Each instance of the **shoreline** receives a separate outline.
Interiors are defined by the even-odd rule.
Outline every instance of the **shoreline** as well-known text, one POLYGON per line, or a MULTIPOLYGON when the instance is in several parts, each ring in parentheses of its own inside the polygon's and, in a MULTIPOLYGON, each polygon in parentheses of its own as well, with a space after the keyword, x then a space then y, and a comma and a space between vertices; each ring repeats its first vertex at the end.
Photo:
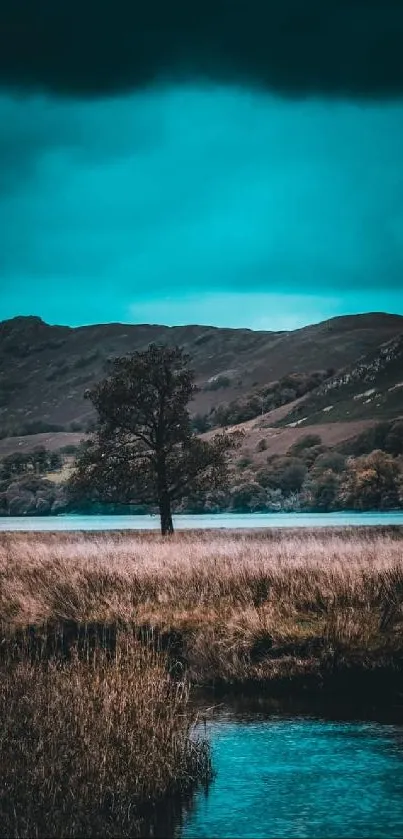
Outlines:
MULTIPOLYGON (((237 532, 256 533, 273 530, 280 531, 291 531, 339 529, 355 530, 365 528, 403 528, 403 510, 390 511, 317 513, 309 512, 290 513, 286 512, 235 514, 179 514, 173 516, 175 534, 190 532, 197 534, 207 532, 232 534, 237 532)), ((0 534, 5 533, 109 533, 150 534, 160 533, 159 516, 131 515, 92 515, 64 514, 49 516, 0 516, 0 534)))

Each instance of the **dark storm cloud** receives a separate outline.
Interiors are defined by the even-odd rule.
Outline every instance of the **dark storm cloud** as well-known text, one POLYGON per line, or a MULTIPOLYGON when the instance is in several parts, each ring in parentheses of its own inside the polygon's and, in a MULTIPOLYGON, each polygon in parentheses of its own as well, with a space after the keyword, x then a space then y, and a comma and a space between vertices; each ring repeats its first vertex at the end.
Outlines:
POLYGON ((0 318, 36 312, 49 321, 75 324, 111 320, 176 323, 198 322, 266 328, 288 328, 346 312, 373 310, 403 311, 403 161, 402 157, 403 107, 400 103, 358 103, 312 99, 296 101, 238 87, 188 84, 134 92, 126 96, 79 101, 48 96, 0 96, 0 124, 8 126, 4 142, 10 157, 15 136, 17 157, 6 188, 0 191, 0 318), (24 136, 30 140, 22 173, 24 136))
POLYGON ((219 81, 246 81, 291 94, 316 93, 373 97, 391 97, 403 93, 403 0, 192 0, 80 0, 0 0, 0 82, 3 86, 45 90, 75 95, 102 94, 137 88, 160 79, 211 77, 219 81))

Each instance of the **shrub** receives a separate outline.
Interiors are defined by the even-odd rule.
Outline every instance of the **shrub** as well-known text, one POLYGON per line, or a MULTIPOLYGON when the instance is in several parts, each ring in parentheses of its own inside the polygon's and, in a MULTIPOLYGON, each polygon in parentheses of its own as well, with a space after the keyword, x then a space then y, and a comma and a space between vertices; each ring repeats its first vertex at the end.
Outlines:
POLYGON ((330 470, 336 474, 340 474, 344 471, 346 463, 346 457, 336 451, 326 451, 318 456, 315 460, 313 470, 315 474, 326 472, 330 470))
POLYGON ((303 488, 308 501, 308 505, 312 510, 320 512, 328 512, 336 509, 339 505, 339 499, 338 499, 340 483, 340 476, 329 468, 320 472, 314 477, 309 478, 303 488))
POLYGON ((239 485, 232 488, 231 493, 231 503, 232 509, 241 512, 253 512, 263 510, 266 508, 266 494, 264 489, 256 482, 252 481, 250 482, 239 485))
POLYGON ((294 492, 298 492, 302 486, 307 473, 307 467, 301 463, 290 463, 280 474, 278 480, 278 486, 285 495, 288 495, 294 492))
POLYGON ((403 454, 403 421, 398 421, 393 423, 385 438, 385 451, 395 456, 403 454))
POLYGON ((356 457, 370 453, 375 450, 384 450, 387 436, 391 429, 391 423, 387 422, 381 422, 372 427, 367 429, 355 438, 342 443, 338 448, 343 453, 356 457))
POLYGON ((193 432, 202 434, 209 430, 210 426, 209 420, 207 414, 196 414, 191 420, 193 432))
POLYGON ((306 449, 322 445, 321 437, 317 434, 306 434, 294 443, 290 448, 288 453, 292 456, 298 456, 306 449))
POLYGON ((63 458, 59 452, 51 452, 48 459, 49 469, 51 471, 58 471, 62 469, 63 465, 63 458))
POLYGON ((402 479, 398 464, 392 457, 377 449, 370 454, 348 460, 347 469, 340 488, 340 499, 343 505, 352 509, 364 510, 396 508, 401 506, 402 490, 402 479))
POLYGON ((242 470, 245 469, 253 463, 253 461, 250 456, 246 455, 241 457, 237 460, 237 464, 238 468, 242 470))
POLYGON ((309 469, 314 465, 318 457, 325 453, 327 450, 325 446, 321 445, 316 445, 305 448, 300 451, 299 457, 301 460, 307 467, 309 469))
POLYGON ((80 447, 74 444, 67 444, 60 449, 60 453, 63 455, 75 455, 79 448, 80 447))
POLYGON ((31 436, 42 433, 55 433, 65 431, 65 426, 60 424, 50 423, 40 420, 33 420, 24 423, 18 422, 14 422, 9 425, 0 432, 0 437, 21 436, 31 436))
POLYGON ((70 424, 70 430, 75 433, 76 433, 80 432, 84 430, 84 427, 82 423, 78 421, 72 421, 70 424))
POLYGON ((307 472, 307 468, 303 461, 298 458, 294 458, 287 456, 282 457, 271 457, 267 467, 258 471, 257 478, 260 484, 264 487, 270 489, 279 489, 286 494, 298 491, 301 487, 307 472))

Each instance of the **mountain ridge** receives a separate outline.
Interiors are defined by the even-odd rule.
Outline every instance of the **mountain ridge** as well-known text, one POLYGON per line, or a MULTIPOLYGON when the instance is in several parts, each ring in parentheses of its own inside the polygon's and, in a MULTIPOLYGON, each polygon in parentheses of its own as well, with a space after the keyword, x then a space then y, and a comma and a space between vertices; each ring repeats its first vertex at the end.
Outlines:
MULTIPOLYGON (((3 438, 21 435, 27 428, 45 431, 52 426, 61 431, 86 431, 93 417, 90 404, 83 397, 85 389, 98 379, 106 375, 109 362, 114 356, 145 348, 150 342, 179 343, 191 356, 199 391, 191 407, 192 413, 208 415, 213 408, 246 398, 252 393, 290 374, 309 375, 318 370, 330 379, 344 369, 353 368, 361 358, 377 353, 383 345, 395 339, 403 341, 403 316, 385 313, 370 312, 357 315, 343 315, 294 330, 271 331, 208 326, 195 324, 168 327, 160 324, 139 324, 113 323, 88 325, 76 327, 48 324, 38 316, 19 316, 0 322, 0 428, 3 438)), ((294 420, 290 404, 291 418, 287 414, 280 422, 285 426, 294 420)), ((305 410, 311 396, 307 395, 300 407, 305 410)), ((357 411, 352 419, 360 419, 357 411)), ((396 411, 400 405, 398 393, 396 411)))

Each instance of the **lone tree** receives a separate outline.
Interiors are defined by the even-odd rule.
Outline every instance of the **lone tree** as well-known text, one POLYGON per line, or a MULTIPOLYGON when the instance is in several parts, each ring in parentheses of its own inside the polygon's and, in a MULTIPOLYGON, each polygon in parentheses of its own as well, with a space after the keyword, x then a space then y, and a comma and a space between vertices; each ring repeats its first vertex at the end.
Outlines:
POLYGON ((113 503, 140 503, 158 506, 161 523, 161 534, 168 535, 173 533, 172 506, 181 499, 209 490, 223 488, 227 483, 227 452, 240 444, 240 434, 219 433, 209 442, 200 439, 192 432, 191 421, 187 406, 197 389, 194 383, 194 373, 189 367, 189 358, 180 347, 171 348, 152 344, 147 350, 115 359, 112 364, 111 375, 86 392, 99 414, 96 429, 82 449, 69 482, 71 496, 76 499, 89 499, 113 503))

